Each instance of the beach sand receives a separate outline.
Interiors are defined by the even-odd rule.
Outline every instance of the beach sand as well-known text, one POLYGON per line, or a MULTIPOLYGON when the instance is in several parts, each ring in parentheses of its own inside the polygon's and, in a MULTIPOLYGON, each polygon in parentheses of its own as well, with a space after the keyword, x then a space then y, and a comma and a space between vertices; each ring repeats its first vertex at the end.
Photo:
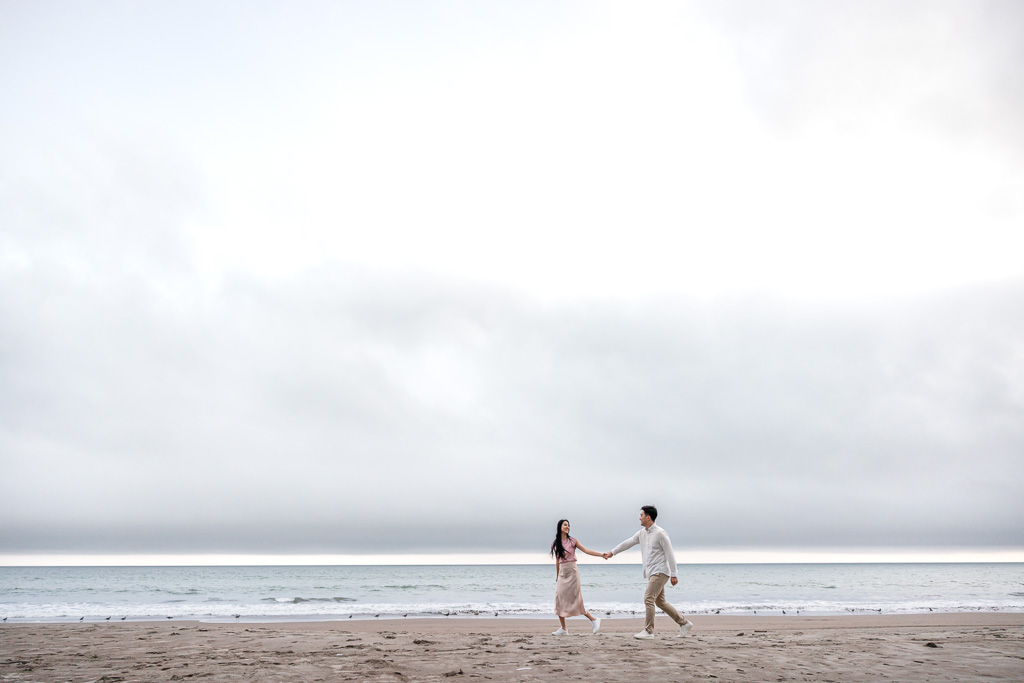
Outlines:
POLYGON ((0 624, 0 681, 329 681, 466 681, 470 680, 709 681, 1024 680, 1024 613, 957 613, 901 616, 764 617, 702 616, 689 636, 675 639, 676 626, 664 617, 658 619, 655 639, 640 641, 631 636, 642 628, 642 618, 605 619, 600 634, 593 636, 585 618, 569 619, 570 636, 552 637, 557 619, 410 619, 272 623, 125 622, 57 624, 0 624))

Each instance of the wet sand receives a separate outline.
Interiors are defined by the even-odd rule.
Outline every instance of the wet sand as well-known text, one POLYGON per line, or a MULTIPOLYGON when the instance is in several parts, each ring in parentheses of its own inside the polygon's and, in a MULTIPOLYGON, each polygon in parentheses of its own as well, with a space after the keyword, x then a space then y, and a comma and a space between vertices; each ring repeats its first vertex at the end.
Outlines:
POLYGON ((770 617, 703 616, 688 637, 674 638, 677 628, 669 619, 659 616, 655 640, 637 640, 631 636, 642 628, 641 618, 605 619, 600 634, 592 636, 586 619, 570 619, 570 636, 552 636, 557 620, 515 619, 414 619, 268 623, 134 622, 52 624, 0 624, 0 681, 70 681, 74 682, 155 681, 453 681, 476 680, 517 681, 556 680, 623 681, 706 681, 1024 680, 1024 613, 956 613, 900 616, 770 617))

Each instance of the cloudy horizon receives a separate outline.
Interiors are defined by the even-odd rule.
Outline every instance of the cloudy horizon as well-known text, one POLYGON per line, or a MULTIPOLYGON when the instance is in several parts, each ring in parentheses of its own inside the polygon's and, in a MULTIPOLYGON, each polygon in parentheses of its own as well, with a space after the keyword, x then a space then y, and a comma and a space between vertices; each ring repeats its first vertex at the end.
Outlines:
POLYGON ((512 8, 463 3, 266 3, 4 4, 0 10, 0 84, 13 106, 0 116, 0 556, 500 556, 543 552, 562 516, 590 547, 609 548, 633 532, 638 506, 655 503, 679 553, 759 551, 785 556, 879 549, 899 555, 1024 557, 1024 124, 1024 9, 1014 2, 794 3, 525 3, 512 8))

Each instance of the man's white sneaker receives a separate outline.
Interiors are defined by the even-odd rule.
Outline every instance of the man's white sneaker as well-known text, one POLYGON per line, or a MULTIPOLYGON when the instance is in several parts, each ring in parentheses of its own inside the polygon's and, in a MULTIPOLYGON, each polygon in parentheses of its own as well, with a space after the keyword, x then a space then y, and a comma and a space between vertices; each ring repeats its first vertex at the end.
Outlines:
POLYGON ((686 636, 693 627, 693 622, 688 620, 680 627, 679 632, 676 637, 681 637, 686 636))
POLYGON ((567 630, 560 628, 559 629, 553 632, 552 635, 559 636, 568 634, 567 630))
POLYGON ((650 633, 645 630, 634 635, 634 638, 643 639, 654 638, 653 633, 650 633))
POLYGON ((601 619, 596 617, 592 623, 593 634, 599 633, 598 632, 600 627, 601 619))

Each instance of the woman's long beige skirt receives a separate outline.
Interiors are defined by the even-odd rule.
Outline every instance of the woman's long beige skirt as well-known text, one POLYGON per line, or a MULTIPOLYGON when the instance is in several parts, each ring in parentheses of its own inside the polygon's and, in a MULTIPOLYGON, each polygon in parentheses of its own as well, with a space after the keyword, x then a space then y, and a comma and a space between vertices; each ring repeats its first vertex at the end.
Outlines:
POLYGON ((586 610, 584 606, 578 569, 576 562, 560 563, 556 585, 555 602, 555 614, 560 617, 568 617, 586 615, 586 610))

